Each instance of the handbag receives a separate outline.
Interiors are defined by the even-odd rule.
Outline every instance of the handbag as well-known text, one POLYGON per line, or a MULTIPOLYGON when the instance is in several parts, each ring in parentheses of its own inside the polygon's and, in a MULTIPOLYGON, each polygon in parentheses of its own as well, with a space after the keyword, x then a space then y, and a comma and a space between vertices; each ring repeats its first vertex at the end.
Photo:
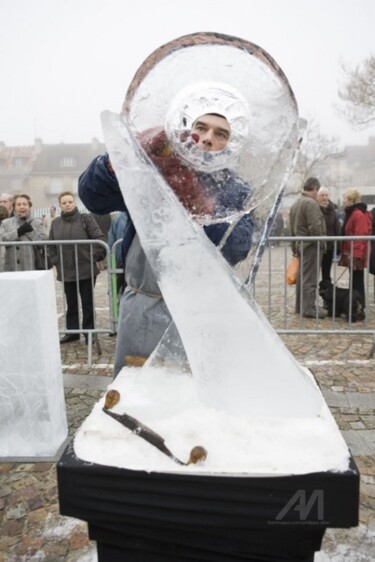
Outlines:
POLYGON ((44 246, 33 246, 34 250, 35 264, 35 269, 38 270, 48 270, 52 268, 53 266, 51 260, 51 259, 46 251, 44 246))
POLYGON ((297 256, 293 256, 288 264, 286 272, 287 283, 288 285, 292 285, 296 284, 298 271, 299 267, 299 257, 297 256))
POLYGON ((344 254, 342 253, 340 257, 340 259, 338 265, 344 267, 349 267, 350 263, 350 255, 348 254, 344 254))

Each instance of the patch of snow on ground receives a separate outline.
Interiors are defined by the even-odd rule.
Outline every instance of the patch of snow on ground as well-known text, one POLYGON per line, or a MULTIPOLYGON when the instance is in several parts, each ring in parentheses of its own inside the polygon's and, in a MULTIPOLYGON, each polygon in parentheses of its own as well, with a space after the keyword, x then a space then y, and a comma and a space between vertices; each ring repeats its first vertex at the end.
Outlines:
POLYGON ((365 525, 360 525, 356 528, 348 529, 328 529, 324 538, 321 552, 316 553, 314 562, 374 562, 374 554, 375 532, 370 530, 365 525))
POLYGON ((81 556, 77 561, 78 562, 98 562, 96 547, 93 547, 90 551, 81 556))
POLYGON ((45 526, 44 535, 46 538, 57 537, 66 537, 70 536, 72 532, 75 528, 84 526, 84 524, 76 519, 67 517, 63 517, 59 516, 57 520, 52 514, 49 514, 46 521, 45 526))

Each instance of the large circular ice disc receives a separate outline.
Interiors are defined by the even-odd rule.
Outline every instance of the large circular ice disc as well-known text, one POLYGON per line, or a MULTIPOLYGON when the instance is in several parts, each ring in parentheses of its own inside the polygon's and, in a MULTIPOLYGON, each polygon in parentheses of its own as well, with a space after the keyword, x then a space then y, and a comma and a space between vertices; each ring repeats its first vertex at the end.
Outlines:
MULTIPOLYGON (((236 158, 229 161, 230 167, 256 190, 248 206, 257 207, 275 191, 298 142, 298 109, 293 93, 284 74, 269 54, 259 47, 247 41, 235 37, 211 33, 196 33, 175 40, 161 47, 149 56, 139 69, 129 87, 122 110, 138 132, 154 127, 166 126, 170 109, 184 90, 197 89, 199 85, 211 82, 225 84, 239 93, 246 101, 248 108, 248 125, 242 138, 240 150, 235 151, 236 158), (282 163, 279 157, 282 152, 282 163)), ((206 106, 202 99, 202 114, 206 106)))

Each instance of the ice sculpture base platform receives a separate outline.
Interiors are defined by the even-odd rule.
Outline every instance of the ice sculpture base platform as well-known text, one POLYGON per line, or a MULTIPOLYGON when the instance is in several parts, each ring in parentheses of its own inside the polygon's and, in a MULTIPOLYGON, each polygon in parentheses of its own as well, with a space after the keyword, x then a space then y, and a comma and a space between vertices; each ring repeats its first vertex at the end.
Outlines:
POLYGON ((88 521, 90 539, 97 541, 98 562, 183 562, 188 561, 211 562, 232 562, 236 561, 265 562, 313 562, 315 551, 319 551, 325 530, 329 527, 347 528, 358 524, 359 474, 353 459, 347 472, 321 472, 290 476, 200 475, 148 472, 101 465, 83 461, 76 456, 72 442, 64 452, 57 466, 58 482, 61 514, 88 521))

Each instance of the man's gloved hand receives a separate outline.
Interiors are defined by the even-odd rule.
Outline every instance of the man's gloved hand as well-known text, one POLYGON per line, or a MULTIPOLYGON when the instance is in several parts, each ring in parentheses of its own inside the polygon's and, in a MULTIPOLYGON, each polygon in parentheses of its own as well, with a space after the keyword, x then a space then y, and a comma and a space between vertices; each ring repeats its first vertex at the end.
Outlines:
POLYGON ((19 238, 23 235, 34 230, 33 229, 32 225, 28 222, 24 222, 19 228, 18 226, 17 233, 19 238))
POLYGON ((162 127, 156 127, 145 130, 138 135, 138 139, 142 147, 149 156, 157 156, 169 152, 169 155, 172 151, 166 133, 162 127))
POLYGON ((157 167, 164 178, 168 183, 186 209, 194 215, 198 215, 213 214, 215 205, 213 200, 206 195, 195 171, 182 163, 180 159, 172 150, 165 132, 161 127, 146 130, 139 135, 138 139, 142 147, 157 167))

